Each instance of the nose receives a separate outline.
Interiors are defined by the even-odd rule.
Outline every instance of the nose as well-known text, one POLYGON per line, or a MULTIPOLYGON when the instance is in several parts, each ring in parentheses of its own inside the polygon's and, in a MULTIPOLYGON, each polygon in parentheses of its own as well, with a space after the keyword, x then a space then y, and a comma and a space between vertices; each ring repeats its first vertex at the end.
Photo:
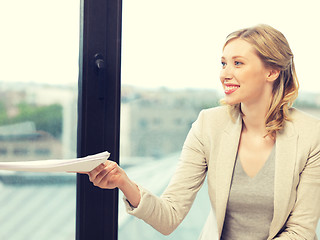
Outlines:
POLYGON ((220 74, 220 80, 223 82, 227 80, 231 80, 233 77, 233 72, 231 67, 228 67, 228 65, 226 65, 221 69, 220 74))

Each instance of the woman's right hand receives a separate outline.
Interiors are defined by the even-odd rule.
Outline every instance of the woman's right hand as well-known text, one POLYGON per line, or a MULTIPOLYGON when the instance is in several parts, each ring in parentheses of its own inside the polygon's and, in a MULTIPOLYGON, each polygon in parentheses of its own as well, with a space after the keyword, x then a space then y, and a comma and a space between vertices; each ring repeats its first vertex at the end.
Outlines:
POLYGON ((91 171, 86 173, 89 177, 89 180, 96 186, 105 189, 113 189, 117 187, 123 192, 127 199, 133 207, 137 207, 139 205, 141 197, 140 195, 140 191, 137 185, 132 181, 129 178, 123 169, 115 162, 107 160, 105 163, 101 164, 91 171))
POLYGON ((89 180, 96 186, 105 189, 112 189, 117 187, 120 188, 124 185, 126 181, 130 181, 129 180, 124 170, 120 168, 116 162, 111 161, 107 160, 106 162, 101 164, 91 171, 87 173, 89 177, 89 180))

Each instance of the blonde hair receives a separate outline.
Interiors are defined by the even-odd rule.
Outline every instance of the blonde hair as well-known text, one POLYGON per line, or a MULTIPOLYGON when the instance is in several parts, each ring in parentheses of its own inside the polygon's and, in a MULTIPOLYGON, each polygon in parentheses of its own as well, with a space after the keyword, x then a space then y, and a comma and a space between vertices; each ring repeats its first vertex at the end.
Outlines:
MULTIPOLYGON (((266 125, 267 135, 274 136, 276 132, 283 129, 285 121, 290 121, 289 110, 292 106, 293 102, 297 98, 298 94, 299 85, 294 65, 293 54, 285 37, 281 32, 268 25, 262 24, 256 26, 239 30, 228 35, 223 48, 232 40, 239 38, 248 42, 255 48, 256 52, 266 67, 277 70, 281 70, 279 76, 273 85, 273 89, 272 91, 273 95, 269 109, 269 110, 266 116, 266 125)), ((231 115, 241 112, 240 103, 235 105, 230 105, 231 115)))

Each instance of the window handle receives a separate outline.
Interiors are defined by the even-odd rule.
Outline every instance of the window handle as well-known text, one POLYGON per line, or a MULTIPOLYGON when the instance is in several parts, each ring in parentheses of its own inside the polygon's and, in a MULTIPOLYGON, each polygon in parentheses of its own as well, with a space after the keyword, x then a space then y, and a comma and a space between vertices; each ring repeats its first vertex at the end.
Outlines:
POLYGON ((105 62, 103 58, 102 54, 98 53, 94 55, 95 66, 97 75, 98 75, 98 89, 99 87, 98 94, 99 92, 98 96, 99 100, 103 100, 104 99, 105 83, 105 62))

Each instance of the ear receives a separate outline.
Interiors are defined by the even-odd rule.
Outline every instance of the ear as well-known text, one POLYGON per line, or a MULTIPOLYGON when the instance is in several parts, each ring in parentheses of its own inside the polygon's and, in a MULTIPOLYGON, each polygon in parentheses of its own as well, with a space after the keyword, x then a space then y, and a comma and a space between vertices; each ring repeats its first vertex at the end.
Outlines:
POLYGON ((268 73, 267 80, 267 81, 272 82, 273 82, 278 79, 280 72, 280 70, 274 69, 270 69, 268 73))

